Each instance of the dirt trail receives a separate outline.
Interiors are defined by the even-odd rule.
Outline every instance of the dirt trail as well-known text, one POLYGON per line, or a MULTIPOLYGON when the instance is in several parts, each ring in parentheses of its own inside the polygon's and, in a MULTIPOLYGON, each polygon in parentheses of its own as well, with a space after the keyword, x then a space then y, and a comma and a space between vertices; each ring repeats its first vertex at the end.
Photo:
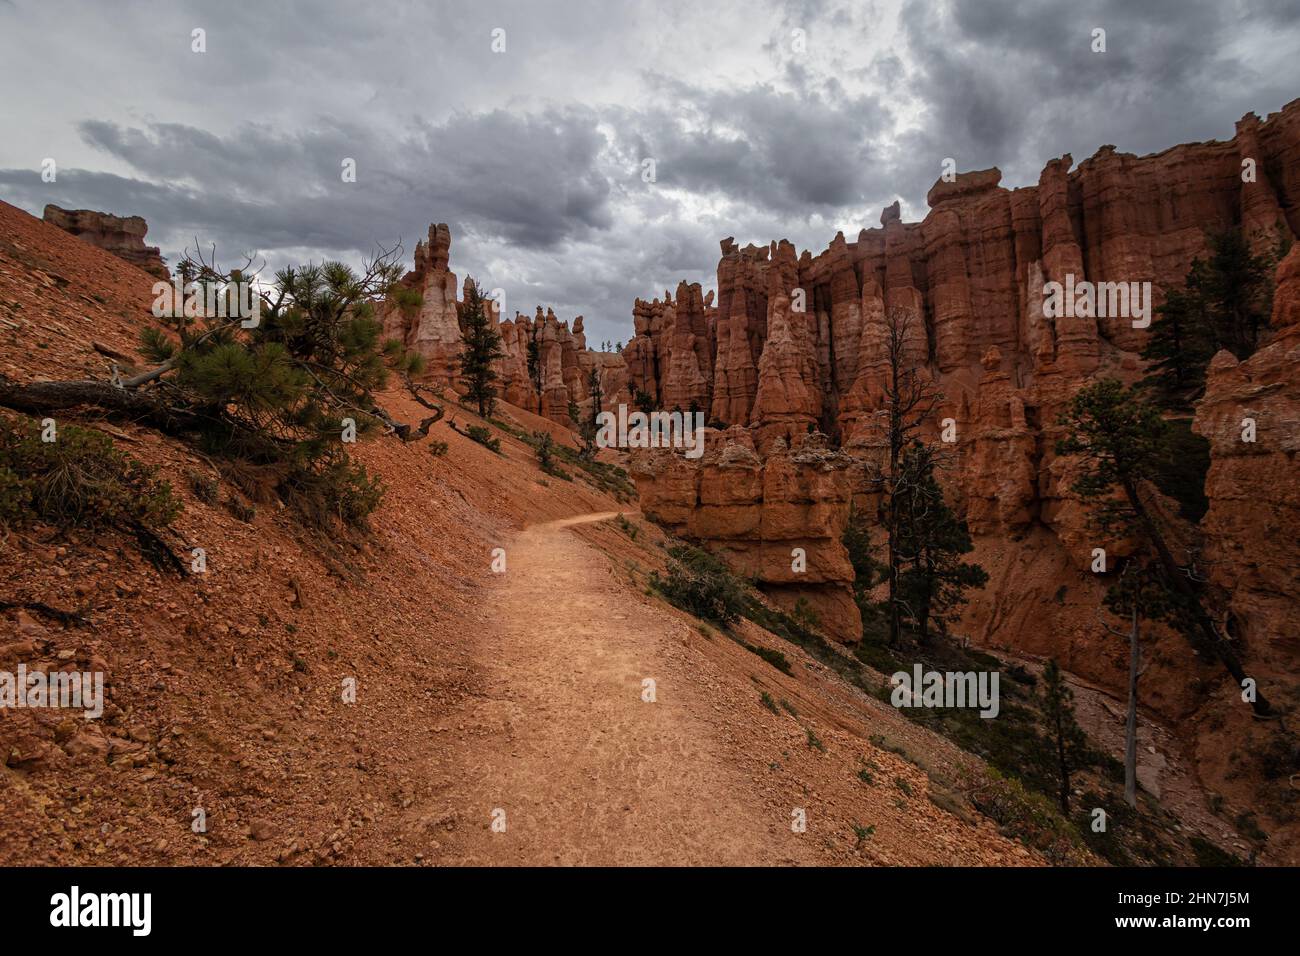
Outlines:
POLYGON ((501 576, 477 646, 488 679, 473 722, 501 729, 466 748, 467 772, 453 799, 462 807, 481 806, 481 819, 460 818, 441 861, 486 864, 765 864, 813 862, 785 822, 766 809, 751 784, 729 762, 712 726, 700 716, 712 711, 672 648, 688 638, 684 626, 669 616, 646 616, 611 573, 608 560, 566 528, 615 517, 612 511, 531 526, 507 546, 507 571, 501 576), (494 832, 489 823, 496 809, 505 811, 505 832, 494 832), (655 703, 642 701, 645 678, 655 679, 655 703))

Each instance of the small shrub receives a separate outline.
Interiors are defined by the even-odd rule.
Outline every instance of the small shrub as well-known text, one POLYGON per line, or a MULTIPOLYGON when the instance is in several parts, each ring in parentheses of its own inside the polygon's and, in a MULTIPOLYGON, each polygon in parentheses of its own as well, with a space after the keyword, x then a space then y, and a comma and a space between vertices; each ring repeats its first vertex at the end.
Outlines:
POLYGON ((806 728, 807 740, 807 746, 811 749, 815 749, 825 754, 826 749, 824 744, 815 734, 811 728, 806 728))
POLYGON ((97 430, 66 424, 59 426, 55 442, 42 441, 42 428, 34 421, 0 415, 0 523, 17 526, 33 518, 63 527, 117 528, 154 530, 169 525, 182 510, 168 482, 156 480, 157 470, 121 453, 108 436, 97 430))
POLYGON ((854 822, 853 827, 856 839, 855 848, 860 848, 862 844, 874 834, 875 826, 871 825, 864 827, 855 823, 854 822))
POLYGON ((896 777, 894 781, 899 790, 908 796, 913 796, 914 792, 909 782, 904 777, 896 777))
POLYGON ((670 558, 666 578, 660 578, 656 571, 651 574, 650 584, 676 606, 699 617, 726 628, 740 617, 746 606, 746 597, 743 587, 720 560, 700 549, 680 544, 669 549, 670 558))
POLYGON ((429 443, 429 451, 432 456, 437 457, 442 457, 446 455, 449 447, 447 441, 434 440, 429 443))
POLYGON ((534 434, 536 456, 542 471, 549 472, 553 466, 553 438, 549 432, 539 432, 534 434))
POLYGON ((351 460, 345 453, 329 453, 316 468, 294 470, 281 487, 289 501, 310 522, 321 528, 328 528, 336 521, 346 527, 366 528, 369 515, 377 508, 385 491, 378 476, 370 476, 363 464, 351 460))
POLYGON ((792 670, 788 660, 781 651, 751 644, 746 644, 747 649, 754 653, 785 674, 791 674, 792 670))
POLYGON ((493 437, 491 431, 488 427, 480 425, 469 425, 466 430, 467 436, 496 454, 500 454, 500 439, 493 437))
POLYGON ((256 507, 251 504, 246 504, 232 495, 226 500, 225 505, 228 511, 239 520, 245 523, 252 523, 256 517, 256 507))
POLYGON ((6 466, 0 465, 0 531, 22 524, 31 515, 30 504, 31 490, 29 484, 22 479, 13 471, 6 466))
POLYGON ((1254 812, 1246 811, 1237 816, 1234 822, 1234 827, 1244 836, 1253 841, 1262 843, 1268 841, 1268 836, 1261 828, 1254 812))
POLYGON ((219 498, 219 481, 215 476, 192 470, 186 473, 191 489, 195 497, 207 504, 215 504, 219 498))
POLYGON ((820 617, 805 598, 800 597, 791 613, 792 619, 803 627, 814 630, 820 627, 820 617))
POLYGON ((1270 781, 1274 781, 1293 776, 1300 771, 1300 741, 1289 735, 1280 733, 1272 736, 1265 744, 1254 747, 1251 751, 1256 760, 1265 779, 1270 781))
POLYGON ((899 660, 887 644, 864 638, 855 649, 854 654, 858 660, 877 671, 886 674, 891 674, 899 669, 899 660))
POLYGON ((616 522, 619 527, 630 539, 635 540, 640 529, 628 520, 624 514, 620 513, 617 517, 616 522))
POLYGON ((859 770, 858 777, 861 781, 869 785, 874 784, 874 777, 869 770, 865 769, 859 770))
POLYGON ((768 692, 762 691, 760 697, 760 703, 774 714, 779 715, 779 711, 775 702, 768 692))
POLYGON ((1194 835, 1190 837, 1190 844, 1196 859, 1196 865, 1200 867, 1239 867, 1244 865, 1243 861, 1233 854, 1224 850, 1200 836, 1194 835))
POLYGON ((798 717, 798 713, 794 706, 786 699, 782 698, 779 702, 780 706, 792 716, 796 718, 798 717))
POLYGON ((1059 813, 1052 801, 1043 795, 1028 790, 1017 780, 1003 776, 990 767, 988 782, 972 791, 971 800, 976 809, 999 824, 1007 833, 1029 846, 1039 850, 1055 864, 1080 865, 1089 861, 1080 844, 1077 833, 1059 813))

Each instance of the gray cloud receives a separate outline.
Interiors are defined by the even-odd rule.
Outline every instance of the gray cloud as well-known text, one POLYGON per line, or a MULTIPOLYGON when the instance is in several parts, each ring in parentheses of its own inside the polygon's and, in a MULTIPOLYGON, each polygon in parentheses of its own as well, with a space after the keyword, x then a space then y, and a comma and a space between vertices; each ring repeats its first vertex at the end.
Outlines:
POLYGON ((1231 133, 1233 121, 1248 111, 1274 111, 1299 90, 1300 2, 1155 0, 1138 6, 1124 0, 960 3, 836 0, 599 3, 502 0, 480 4, 235 3, 218 17, 196 0, 169 4, 0 5, 0 85, 25 91, 5 104, 14 113, 0 146, 0 195, 36 213, 47 202, 146 216, 152 241, 172 257, 197 237, 231 256, 258 249, 271 265, 328 255, 358 261, 376 245, 403 239, 408 253, 432 220, 452 224, 452 268, 507 290, 511 309, 550 305, 563 317, 584 313, 590 340, 627 340, 632 299, 660 294, 683 278, 711 286, 721 236, 760 242, 780 237, 819 250, 840 227, 851 236, 896 197, 917 217, 946 156, 964 170, 999 165, 1010 186, 1035 181, 1044 161, 1068 151, 1081 160, 1105 142, 1136 153, 1231 133), (58 182, 40 182, 40 157, 59 158, 58 182), (190 53, 190 30, 208 29, 208 53, 190 53), (489 52, 490 30, 508 31, 508 53, 489 52), (1107 53, 1090 52, 1092 28, 1107 30, 1107 53), (658 182, 642 183, 640 162, 654 157, 658 182), (357 183, 342 183, 340 162, 357 160, 357 183), (791 45, 795 29, 805 31, 806 53, 791 45))
POLYGON ((1295 43, 1300 37, 1300 16, 1273 9, 1266 17, 1239 5, 1158 0, 1137 4, 1116 0, 1087 4, 1064 0, 1028 5, 1005 0, 973 4, 907 4, 901 19, 914 72, 907 83, 926 105, 925 123, 908 138, 910 148, 936 170, 942 157, 953 156, 963 170, 999 164, 1016 185, 1034 180, 1045 159, 1070 152, 1080 160, 1108 142, 1125 151, 1152 152, 1180 142, 1231 135, 1232 123, 1247 111, 1276 109, 1296 93, 1296 75, 1267 75, 1240 44, 1253 22, 1271 19, 1269 44, 1295 43), (1105 29, 1106 52, 1092 50, 1092 30, 1105 29))

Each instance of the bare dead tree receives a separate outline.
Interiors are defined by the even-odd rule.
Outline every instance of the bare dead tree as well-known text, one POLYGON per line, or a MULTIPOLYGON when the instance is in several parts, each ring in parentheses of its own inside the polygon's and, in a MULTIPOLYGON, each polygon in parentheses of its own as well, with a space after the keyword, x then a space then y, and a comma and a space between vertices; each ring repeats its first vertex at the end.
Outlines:
POLYGON ((1098 607, 1098 620, 1102 627, 1113 635, 1127 639, 1130 651, 1127 689, 1128 693, 1125 738, 1125 800, 1132 808, 1137 809, 1137 780, 1136 776, 1138 689, 1139 680, 1146 671, 1148 664, 1143 662, 1140 625, 1142 617, 1144 589, 1140 578, 1143 573, 1138 563, 1131 561, 1125 565, 1116 593, 1124 596, 1116 604, 1114 610, 1122 614, 1126 609, 1131 622, 1127 632, 1116 629, 1106 622, 1098 607))
POLYGON ((903 608, 899 585, 900 567, 906 557, 901 550, 903 497, 911 493, 909 477, 903 465, 904 451, 917 437, 925 423, 931 419, 943 397, 931 379, 907 354, 909 332, 918 320, 912 310, 892 306, 885 314, 886 379, 883 390, 883 426, 888 451, 882 472, 877 481, 884 496, 883 517, 887 538, 889 646, 896 646, 900 639, 903 608))

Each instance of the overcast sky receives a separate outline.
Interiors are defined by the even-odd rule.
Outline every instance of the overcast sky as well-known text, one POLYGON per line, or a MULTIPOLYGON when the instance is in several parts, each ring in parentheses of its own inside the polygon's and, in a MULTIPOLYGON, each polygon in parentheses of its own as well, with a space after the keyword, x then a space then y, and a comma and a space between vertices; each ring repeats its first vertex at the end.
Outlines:
POLYGON ((660 294, 683 278, 714 287, 719 239, 734 235, 741 244, 783 238, 819 252, 841 228, 851 240, 897 198, 908 221, 924 217, 926 192, 950 156, 962 170, 999 166, 1008 187, 1034 183, 1045 161, 1069 151, 1079 162, 1105 143, 1143 154, 1185 141, 1229 138, 1244 112, 1268 114, 1300 94, 1300 0, 987 1, 966 3, 565 0, 430 2, 87 2, 0 0, 0 68, 4 136, 0 136, 0 197, 39 215, 45 203, 144 216, 169 262, 197 237, 227 262, 255 249, 270 267, 329 256, 357 263, 378 243, 404 242, 407 261, 431 221, 451 224, 451 268, 506 291, 508 313, 550 305, 562 319, 585 314, 589 342, 627 340, 633 299, 660 294), (41 182, 41 162, 56 160, 57 182, 41 182), (356 160, 356 183, 342 181, 345 158, 356 160), (1095 28, 1105 29, 1106 52, 1092 52, 1095 28), (191 50, 198 28, 206 30, 206 53, 191 50), (504 30, 505 52, 492 51, 495 30, 504 30), (654 159, 655 182, 644 182, 645 159, 654 159))

